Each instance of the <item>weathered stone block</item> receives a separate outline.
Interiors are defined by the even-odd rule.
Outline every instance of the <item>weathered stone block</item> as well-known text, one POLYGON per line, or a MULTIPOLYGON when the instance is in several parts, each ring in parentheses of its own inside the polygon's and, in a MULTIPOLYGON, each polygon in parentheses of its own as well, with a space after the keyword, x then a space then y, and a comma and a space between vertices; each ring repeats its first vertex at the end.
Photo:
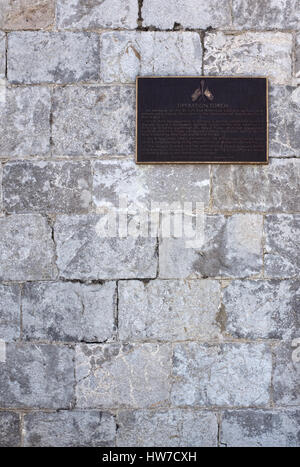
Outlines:
POLYGON ((220 286, 218 282, 209 280, 185 282, 179 281, 161 281, 150 281, 147 285, 140 281, 129 281, 119 282, 119 310, 118 319, 120 339, 127 341, 141 339, 177 340, 213 338, 219 336, 220 330, 217 320, 220 301, 220 286))
POLYGON ((51 229, 45 218, 39 215, 14 215, 9 217, 0 218, 0 280, 12 280, 16 281, 29 280, 41 280, 54 279, 56 275, 54 248, 54 243, 51 236, 51 229))
POLYGON ((199 75, 202 71, 202 48, 199 34, 192 32, 123 32, 115 31, 102 34, 101 39, 101 77, 104 82, 134 82, 137 75, 141 76, 154 75, 161 75, 165 76, 170 75, 199 75))
POLYGON ((21 437, 20 434, 20 417, 17 413, 9 412, 0 412, 0 447, 16 447, 20 446, 21 437))
POLYGON ((0 287, 0 339, 1 339, 7 342, 17 340, 20 336, 20 289, 18 285, 5 285, 1 284, 0 287))
POLYGON ((174 345, 173 366, 174 381, 172 386, 171 399, 173 405, 204 406, 264 406, 268 404, 270 399, 269 392, 271 380, 272 362, 270 348, 264 344, 226 344, 210 346, 194 342, 192 343, 182 343, 174 345))
POLYGON ((72 279, 92 280, 103 279, 151 278, 156 277, 157 263, 156 238, 146 237, 148 238, 129 236, 125 238, 113 237, 103 237, 100 229, 102 216, 98 215, 86 215, 84 216, 59 216, 55 224, 55 238, 57 246, 57 263, 61 277, 72 279))
POLYGON ((300 305, 300 285, 299 281, 251 281, 247 280, 243 281, 232 281, 224 290, 223 295, 224 313, 226 313, 226 330, 232 337, 255 339, 265 338, 274 339, 288 339, 296 336, 299 329, 299 317, 296 315, 300 305))
POLYGON ((114 446, 116 428, 114 418, 111 414, 103 412, 91 411, 61 411, 54 413, 32 413, 26 414, 24 421, 24 445, 27 447, 91 447, 114 446))
POLYGON ((288 277, 299 276, 300 264, 299 248, 300 246, 300 215, 281 214, 275 215, 266 215, 264 226, 265 234, 265 252, 264 261, 265 275, 268 277, 288 277))
POLYGON ((4 167, 3 180, 3 191, 4 205, 7 212, 22 213, 30 212, 67 213, 87 212, 91 199, 91 170, 89 162, 64 162, 58 161, 54 162, 38 161, 35 162, 27 161, 8 162, 4 167))
POLYGON ((169 400, 171 364, 171 349, 170 345, 146 344, 130 344, 121 346, 120 344, 108 344, 104 345, 76 345, 76 376, 77 384, 76 388, 77 406, 82 408, 105 407, 103 408, 126 407, 143 408, 164 405, 169 400))
POLYGON ((178 25, 185 28, 205 29, 210 28, 226 28, 230 26, 231 22, 229 3, 227 0, 223 1, 221 9, 218 0, 198 0, 194 1, 186 0, 170 0, 167 2, 161 2, 158 0, 144 0, 142 10, 143 26, 154 26, 160 29, 171 29, 178 25))
POLYGON ((221 428, 220 441, 221 446, 225 445, 229 447, 299 447, 299 434, 300 410, 273 411, 269 410, 257 410, 249 409, 236 411, 232 410, 224 412, 221 428))
POLYGON ((296 38, 295 51, 296 55, 295 72, 297 78, 300 78, 300 33, 298 33, 297 35, 296 33, 296 38))
POLYGON ((265 166, 229 166, 214 166, 212 170, 212 191, 213 205, 216 209, 228 211, 232 211, 241 210, 269 212, 276 211, 299 211, 300 201, 300 160, 290 159, 272 159, 269 165, 265 166))
POLYGON ((209 169, 207 165, 192 166, 190 165, 147 165, 136 165, 133 160, 104 160, 92 162, 93 174, 93 201, 97 208, 106 207, 119 207, 119 196, 126 196, 128 201, 128 205, 136 206, 139 204, 144 205, 147 209, 151 209, 151 202, 164 202, 168 203, 179 202, 184 209, 184 202, 202 202, 207 207, 209 200, 209 192, 210 188, 209 177, 209 169))
POLYGON ((55 9, 55 0, 1 0, 0 23, 0 28, 9 30, 38 29, 46 28, 50 26, 54 23, 55 9))
POLYGON ((4 33, 2 32, 0 32, 0 79, 2 79, 5 77, 6 59, 6 37, 4 33))
POLYGON ((137 26, 138 10, 138 2, 135 0, 90 0, 88 3, 81 0, 74 0, 71 2, 68 0, 58 0, 57 5, 57 15, 58 27, 63 28, 78 28, 82 29, 89 28, 120 28, 135 29, 137 26))
POLYGON ((298 357, 299 353, 293 342, 287 342, 285 343, 281 343, 275 347, 274 352, 275 356, 275 360, 273 380, 273 398, 275 405, 281 406, 284 405, 299 405, 300 401, 300 362, 298 357))
POLYGON ((159 273, 161 278, 189 278, 222 276, 227 277, 245 277, 260 274, 262 269, 262 216, 254 214, 236 214, 229 217, 221 215, 207 215, 204 222, 205 236, 203 247, 199 248, 186 248, 185 238, 164 238, 160 241, 159 254, 159 273))
POLYGON ((292 63, 291 59, 292 45, 292 36, 290 33, 274 32, 247 32, 237 35, 220 32, 208 32, 205 38, 205 42, 204 71, 205 75, 231 75, 235 76, 239 75, 250 76, 267 76, 271 79, 272 83, 283 84, 289 84, 291 80, 292 63))
POLYGON ((99 38, 97 34, 89 33, 57 32, 29 32, 13 32, 8 35, 8 80, 12 83, 20 84, 55 83, 63 84, 81 81, 92 81, 98 79, 99 71, 99 38))
POLYGON ((0 403, 1 407, 37 408, 69 408, 73 401, 74 393, 74 350, 65 346, 20 344, 8 343, 6 346, 6 362, 0 363, 1 367, 0 378, 0 403))
POLYGON ((29 283, 24 285, 22 299, 22 315, 23 335, 25 339, 30 340, 44 339, 50 341, 77 341, 100 342, 112 338, 114 325, 114 316, 116 284, 111 282, 100 285, 86 285, 74 283, 29 283))
POLYGON ((49 89, 42 87, 18 88, 10 88, 6 87, 4 94, 4 98, 0 100, 0 155, 7 158, 15 156, 40 155, 48 155, 50 148, 50 93, 49 89))
POLYGON ((218 426, 216 414, 211 412, 196 411, 177 409, 166 409, 157 411, 148 410, 130 411, 123 411, 118 414, 118 420, 117 445, 123 447, 208 447, 213 447, 217 446, 217 442, 218 426))
POLYGON ((133 154, 134 150, 135 104, 134 91, 133 87, 89 87, 74 87, 58 88, 54 90, 53 117, 53 135, 54 153, 58 155, 83 156, 96 156, 108 154, 116 155, 123 154, 133 154))
POLYGON ((300 21, 300 9, 298 0, 233 0, 232 4, 233 18, 233 25, 234 29, 257 29, 261 30, 268 29, 297 29, 300 21))

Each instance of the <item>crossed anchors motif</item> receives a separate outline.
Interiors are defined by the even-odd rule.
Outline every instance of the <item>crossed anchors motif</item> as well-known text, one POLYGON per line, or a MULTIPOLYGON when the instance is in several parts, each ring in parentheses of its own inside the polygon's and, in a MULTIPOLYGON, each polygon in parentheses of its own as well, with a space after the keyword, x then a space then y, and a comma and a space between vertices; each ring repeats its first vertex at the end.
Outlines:
POLYGON ((199 89, 198 87, 191 96, 192 101, 195 102, 201 97, 203 102, 204 102, 206 97, 209 101, 211 101, 215 98, 214 97, 212 93, 208 88, 206 85, 204 80, 201 80, 199 89))

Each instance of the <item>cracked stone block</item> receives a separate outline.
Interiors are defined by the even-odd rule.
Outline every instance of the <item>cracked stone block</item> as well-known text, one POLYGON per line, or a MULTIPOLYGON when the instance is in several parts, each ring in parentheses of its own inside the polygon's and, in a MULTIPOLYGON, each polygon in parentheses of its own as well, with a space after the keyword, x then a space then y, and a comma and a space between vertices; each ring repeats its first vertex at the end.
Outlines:
POLYGON ((296 336, 299 329, 299 313, 297 317, 297 311, 300 305, 300 281, 280 281, 276 280, 266 281, 261 281, 239 280, 233 281, 224 289, 223 296, 224 312, 226 316, 226 330, 232 336, 237 338, 256 339, 264 338, 273 339, 289 339, 296 336))
POLYGON ((218 425, 216 413, 195 410, 193 411, 186 409, 165 409, 157 411, 148 410, 126 411, 121 411, 118 416, 117 446, 128 447, 217 447, 218 425))
POLYGON ((213 205, 216 209, 230 211, 240 210, 269 212, 276 211, 299 211, 300 201, 300 160, 290 159, 271 159, 270 164, 265 166, 229 165, 217 165, 212 168, 212 191, 213 205))
POLYGON ((46 219, 39 215, 16 215, 0 218, 0 280, 25 281, 55 279, 57 271, 55 264, 54 244, 51 233, 51 229, 46 219))
POLYGON ((83 0, 57 0, 57 20, 59 28, 77 28, 81 29, 113 28, 118 28, 135 29, 137 26, 138 12, 138 0, 90 0, 87 2, 83 0))
POLYGON ((4 93, 4 97, 0 99, 0 156, 7 158, 18 156, 38 155, 40 156, 49 154, 50 146, 50 90, 43 87, 18 88, 16 87, 12 88, 6 87, 4 93))
POLYGON ((289 84, 291 80, 292 63, 291 59, 292 49, 292 34, 279 32, 247 32, 239 34, 226 34, 222 32, 208 32, 205 38, 205 42, 204 71, 205 75, 260 76, 268 76, 272 83, 283 84, 289 84))
POLYGON ((20 432, 20 417, 17 413, 1 411, 0 414, 0 447, 16 447, 20 446, 21 439, 20 432))
POLYGON ((74 392, 74 349, 63 346, 58 346, 47 344, 33 344, 35 345, 21 343, 17 344, 11 343, 6 344, 6 362, 0 364, 1 368, 0 377, 0 407, 34 408, 47 408, 52 409, 65 408, 69 408, 73 402, 74 392))
POLYGON ((233 20, 233 25, 234 29, 256 29, 260 30, 269 29, 296 29, 299 27, 300 17, 300 8, 298 0, 233 0, 232 4, 233 20))
POLYGON ((295 52, 296 54, 295 61, 295 74, 297 78, 300 78, 300 34, 299 32, 296 36, 295 52))
POLYGON ((15 32, 8 34, 8 79, 11 83, 18 84, 56 83, 61 84, 84 81, 92 81, 98 79, 100 62, 99 53, 99 39, 98 35, 93 33, 55 32, 15 32))
POLYGON ((2 79, 5 77, 6 59, 6 37, 4 33, 2 32, 0 32, 0 79, 2 79))
POLYGON ((185 202, 204 203, 205 207, 208 207, 210 186, 209 177, 209 167, 206 165, 159 165, 136 165, 133 160, 101 160, 92 163, 93 181, 93 201, 97 208, 104 207, 119 207, 119 196, 126 197, 129 206, 143 205, 147 209, 151 209, 151 202, 180 203, 183 209, 185 202), (189 183, 185 183, 188 179, 189 183))
POLYGON ((97 411, 62 411, 54 413, 38 413, 38 412, 26 414, 24 421, 24 443, 25 447, 110 447, 115 444, 115 439, 116 425, 113 416, 108 413, 97 411))
POLYGON ((225 411, 222 418, 220 437, 220 444, 229 447, 299 447, 299 434, 300 410, 291 410, 279 411, 246 409, 237 411, 233 410, 225 411))
POLYGON ((102 231, 102 224, 106 219, 106 215, 101 216, 92 214, 79 216, 59 216, 55 224, 55 239, 57 247, 57 263, 61 277, 72 279, 90 280, 109 279, 148 278, 156 278, 157 262, 156 239, 149 236, 146 238, 129 236, 122 238, 118 237, 118 232, 109 238, 109 232, 102 231))
POLYGON ((126 83, 135 81, 136 76, 159 75, 167 76, 168 75, 201 75, 202 71, 202 47, 199 33, 192 32, 127 32, 115 31, 103 33, 101 37, 101 79, 105 82, 119 82, 126 83))
POLYGON ((173 405, 190 406, 264 406, 269 404, 270 400, 269 388, 271 383, 272 365, 272 358, 270 349, 266 344, 258 343, 230 343, 218 345, 210 345, 191 342, 189 343, 179 343, 174 345, 173 364, 173 374, 174 380, 171 392, 171 401, 173 405))
POLYGON ((20 290, 18 285, 8 285, 0 284, 0 339, 5 341, 5 342, 17 340, 20 336, 20 312, 21 314, 20 306, 21 308, 20 299, 20 290))
POLYGON ((149 27, 153 26, 160 29, 171 29, 174 27, 193 28, 197 29, 218 28, 226 29, 230 26, 231 20, 229 2, 225 0, 220 8, 220 3, 216 0, 170 0, 167 2, 162 2, 158 0, 143 0, 142 10, 143 26, 149 27))
POLYGON ((22 297, 22 317, 23 335, 26 340, 71 341, 102 342, 113 337, 114 317, 116 284, 111 281, 103 284, 87 285, 76 283, 64 283, 28 283, 24 285, 22 297))
POLYGON ((164 278, 180 278, 217 277, 221 276, 228 277, 246 277, 260 274, 262 269, 262 239, 263 221, 262 216, 255 214, 236 214, 231 216, 215 215, 206 215, 204 221, 204 245, 199 248, 187 248, 186 238, 162 238, 159 247, 159 277, 164 278))
POLYGON ((119 281, 119 308, 118 322, 120 339, 125 341, 132 340, 154 339, 165 340, 179 340, 213 338, 220 336, 220 328, 217 320, 219 315, 218 311, 220 300, 220 284, 216 281, 205 280, 187 282, 179 281, 164 281, 156 280, 145 284, 140 281, 119 281))
POLYGON ((277 278, 299 276, 300 264, 299 250, 300 246, 300 214, 282 214, 274 215, 266 215, 264 226, 265 234, 265 250, 264 261, 265 275, 268 277, 272 277, 277 278))
MULTIPOLYGON (((289 342, 281 343, 274 348, 275 359, 273 381, 273 398, 275 405, 279 406, 286 405, 300 405, 300 378, 299 339, 296 339, 299 344, 295 344, 293 341, 289 342)), ((299 326, 298 331, 299 333, 299 326)))
POLYGON ((55 0, 1 0, 0 23, 0 28, 9 30, 38 29, 46 28, 50 26, 54 23, 55 11, 55 0))
POLYGON ((270 156, 273 157, 279 156, 284 157, 288 156, 299 157, 300 151, 300 123, 299 119, 300 105, 300 87, 297 88, 289 86, 271 86, 269 94, 269 141, 270 145, 269 148, 270 156))
POLYGON ((7 212, 20 213, 33 212, 74 213, 87 212, 91 201, 91 170, 89 162, 59 161, 54 162, 42 161, 13 161, 5 164, 3 172, 3 198, 4 206, 7 212))
POLYGON ((77 408, 94 408, 101 407, 106 408, 123 407, 142 408, 163 406, 169 401, 171 365, 171 349, 170 345, 149 344, 129 344, 123 345, 117 344, 91 345, 76 345, 76 392, 77 408))
POLYGON ((134 153, 135 135, 135 90, 131 87, 95 87, 91 86, 83 87, 62 87, 54 89, 53 116, 53 139, 54 151, 56 155, 81 156, 118 155, 128 155, 134 153))

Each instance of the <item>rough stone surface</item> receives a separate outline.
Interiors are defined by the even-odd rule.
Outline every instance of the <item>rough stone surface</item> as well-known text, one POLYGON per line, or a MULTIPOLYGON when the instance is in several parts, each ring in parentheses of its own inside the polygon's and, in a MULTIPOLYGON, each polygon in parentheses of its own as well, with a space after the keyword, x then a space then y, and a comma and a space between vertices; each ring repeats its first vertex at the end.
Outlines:
POLYGON ((20 336, 20 290, 18 285, 6 285, 0 284, 0 339, 4 340, 5 342, 17 340, 20 336))
POLYGON ((134 278, 156 278, 157 264, 156 238, 147 237, 147 238, 140 237, 136 238, 129 236, 125 238, 113 237, 103 237, 99 227, 103 217, 91 214, 84 216, 60 216, 55 224, 55 239, 57 247, 57 265, 60 271, 61 277, 72 279, 92 280, 103 279, 112 279, 117 278, 121 279, 134 278))
POLYGON ((5 90, 5 97, 0 99, 0 156, 8 158, 16 156, 39 155, 45 155, 49 154, 50 146, 50 90, 43 87, 17 88, 11 88, 7 87, 5 90))
POLYGON ((224 311, 226 314, 226 330, 231 336, 239 338, 256 339, 264 338, 273 339, 288 339, 296 336, 299 331, 299 315, 298 311, 300 304, 300 281, 280 281, 276 280, 268 281, 243 281, 239 280, 233 281, 224 289, 223 296, 224 311))
POLYGON ((86 0, 57 0, 57 16, 58 26, 61 28, 80 28, 84 29, 89 28, 122 28, 133 29, 137 27, 138 9, 138 2, 134 0, 91 0, 87 3, 86 0))
POLYGON ((248 344, 240 343, 236 344, 206 345, 193 342, 191 343, 179 343, 174 346, 173 363, 173 370, 174 382, 172 386, 171 401, 173 405, 204 406, 266 406, 271 398, 269 392, 271 380, 272 361, 270 349, 267 345, 258 343, 248 344))
POLYGON ((98 79, 99 71, 99 38, 97 34, 90 33, 56 32, 13 32, 8 35, 8 79, 11 83, 22 84, 27 83, 31 84, 42 83, 58 83, 63 84, 81 81, 92 81, 98 79))
POLYGON ((77 406, 81 408, 96 408, 101 407, 106 408, 123 407, 144 408, 165 405, 169 398, 171 365, 171 349, 170 345, 146 344, 135 344, 121 345, 116 343, 103 345, 76 345, 76 373, 77 385, 76 394, 77 406))
POLYGON ((25 416, 24 423, 24 445, 27 447, 99 447, 106 446, 110 447, 114 445, 116 428, 114 419, 112 415, 104 412, 90 411, 62 411, 57 413, 30 413, 25 416))
POLYGON ((246 277, 260 274, 262 269, 262 216, 254 214, 237 214, 227 217, 220 215, 207 215, 204 222, 205 228, 205 236, 203 248, 187 248, 185 238, 164 238, 160 240, 159 255, 159 274, 161 278, 186 278, 222 276, 227 277, 246 277))
POLYGON ((299 276, 300 264, 299 248, 300 246, 300 214, 292 215, 284 214, 274 215, 276 214, 266 216, 264 225, 265 237, 265 257, 264 261, 265 273, 266 277, 274 277, 274 278, 299 276))
POLYGON ((57 88, 54 92, 53 115, 53 137, 54 151, 55 155, 82 156, 96 156, 108 154, 134 154, 134 134, 135 108, 134 89, 130 87, 89 87, 75 87, 57 88))
POLYGON ((267 32, 261 33, 247 32, 237 35, 224 34, 223 32, 208 32, 205 38, 205 42, 204 71, 205 75, 260 76, 268 76, 272 83, 283 84, 290 84, 291 80, 292 65, 291 61, 292 41, 292 36, 290 33, 274 32, 267 32))
POLYGON ((1 0, 0 23, 0 28, 9 30, 36 29, 46 28, 50 26, 54 23, 55 9, 55 0, 1 0))
POLYGON ((202 71, 202 48, 199 34, 192 32, 107 32, 101 35, 101 77, 104 82, 118 82, 126 83, 135 81, 136 76, 159 75, 167 76, 168 75, 201 75, 202 71))
MULTIPOLYGON (((274 349, 275 360, 273 380, 273 397, 275 405, 281 406, 284 405, 300 405, 300 362, 298 358, 295 358, 295 355, 299 346, 295 347, 293 341, 289 342, 281 343, 274 349)), ((299 333, 299 326, 298 331, 299 333)))
POLYGON ((16 281, 29 280, 39 280, 54 279, 56 275, 56 268, 54 264, 54 244, 51 235, 51 229, 45 218, 39 215, 29 214, 31 215, 16 215, 0 218, 0 280, 12 280, 16 281))
POLYGON ((272 159, 269 165, 263 166, 251 166, 217 165, 213 167, 212 189, 213 207, 219 210, 237 211, 255 211, 270 212, 299 211, 300 207, 300 160, 292 159, 272 159))
POLYGON ((148 410, 132 411, 123 411, 118 414, 118 420, 117 445, 123 447, 181 447, 213 447, 217 446, 217 441, 218 427, 216 414, 210 412, 196 411, 177 409, 167 409, 169 410, 152 411, 148 410))
POLYGON ((234 29, 257 29, 261 30, 266 29, 298 29, 300 20, 300 6, 298 0, 232 0, 233 20, 233 25, 234 29))
POLYGON ((128 201, 128 205, 144 205, 147 209, 151 209, 151 202, 164 202, 168 203, 179 202, 183 208, 185 202, 201 202, 207 207, 209 200, 209 169, 207 165, 200 165, 196 166, 188 165, 152 165, 146 166, 136 165, 133 160, 104 160, 92 162, 93 174, 93 201, 97 208, 104 207, 119 207, 119 196, 126 196, 128 201))
POLYGON ((224 412, 222 419, 222 426, 220 436, 220 444, 230 447, 299 447, 299 434, 300 410, 287 410, 284 412, 279 411, 251 410, 247 409, 238 411, 230 410, 224 412))
POLYGON ((220 301, 220 284, 216 281, 205 280, 185 282, 179 281, 150 281, 147 285, 140 281, 129 281, 119 282, 119 312, 118 319, 120 339, 127 341, 141 339, 177 340, 214 338, 220 334, 220 328, 217 321, 220 301))
POLYGON ((300 78, 300 34, 299 32, 296 36, 296 45, 295 43, 296 51, 296 55, 295 60, 296 58, 295 69, 295 73, 297 78, 300 78))
POLYGON ((20 213, 32 212, 49 213, 73 213, 86 212, 89 207, 91 199, 91 171, 89 162, 75 162, 73 161, 59 162, 37 161, 39 162, 24 161, 8 162, 4 167, 3 176, 3 197, 4 206, 7 212, 20 213))
POLYGON ((5 56, 6 52, 5 53, 6 47, 6 38, 4 33, 2 32, 0 32, 0 79, 3 79, 5 76, 6 58, 5 56))
POLYGON ((170 0, 167 2, 162 2, 158 0, 144 0, 142 10, 143 26, 154 26, 160 29, 171 29, 177 25, 187 28, 203 29, 212 28, 225 28, 229 27, 231 22, 229 2, 225 0, 220 9, 220 3, 216 0, 170 0))
POLYGON ((0 412, 0 447, 16 447, 20 446, 20 418, 18 414, 10 412, 0 412))
POLYGON ((74 393, 74 365, 73 360, 74 354, 74 350, 65 346, 45 345, 37 345, 8 343, 6 346, 6 363, 0 363, 1 367, 0 378, 0 407, 39 408, 69 408, 73 401, 74 393))
POLYGON ((32 340, 44 339, 50 341, 73 341, 102 342, 113 336, 116 283, 108 282, 101 285, 86 285, 74 283, 29 283, 24 285, 22 299, 22 315, 23 335, 26 340, 32 340))

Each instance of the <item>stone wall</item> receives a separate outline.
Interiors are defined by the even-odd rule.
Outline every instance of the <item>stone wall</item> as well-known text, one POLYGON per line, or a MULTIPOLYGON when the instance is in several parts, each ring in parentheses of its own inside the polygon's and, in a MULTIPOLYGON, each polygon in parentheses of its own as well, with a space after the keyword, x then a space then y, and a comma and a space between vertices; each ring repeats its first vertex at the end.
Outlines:
POLYGON ((47 446, 299 446, 300 397, 297 340, 299 333, 300 118, 300 74, 299 33, 300 9, 299 0, 18 0, 1 0, 0 21, 0 177, 2 181, 0 229, 0 353, 0 446, 47 446), (265 75, 270 77, 270 166, 135 166, 135 75, 265 75), (119 194, 126 194, 132 203, 149 201, 203 201, 206 212, 206 243, 202 250, 185 249, 181 239, 139 238, 98 238, 97 229, 101 209, 114 205, 119 194))

